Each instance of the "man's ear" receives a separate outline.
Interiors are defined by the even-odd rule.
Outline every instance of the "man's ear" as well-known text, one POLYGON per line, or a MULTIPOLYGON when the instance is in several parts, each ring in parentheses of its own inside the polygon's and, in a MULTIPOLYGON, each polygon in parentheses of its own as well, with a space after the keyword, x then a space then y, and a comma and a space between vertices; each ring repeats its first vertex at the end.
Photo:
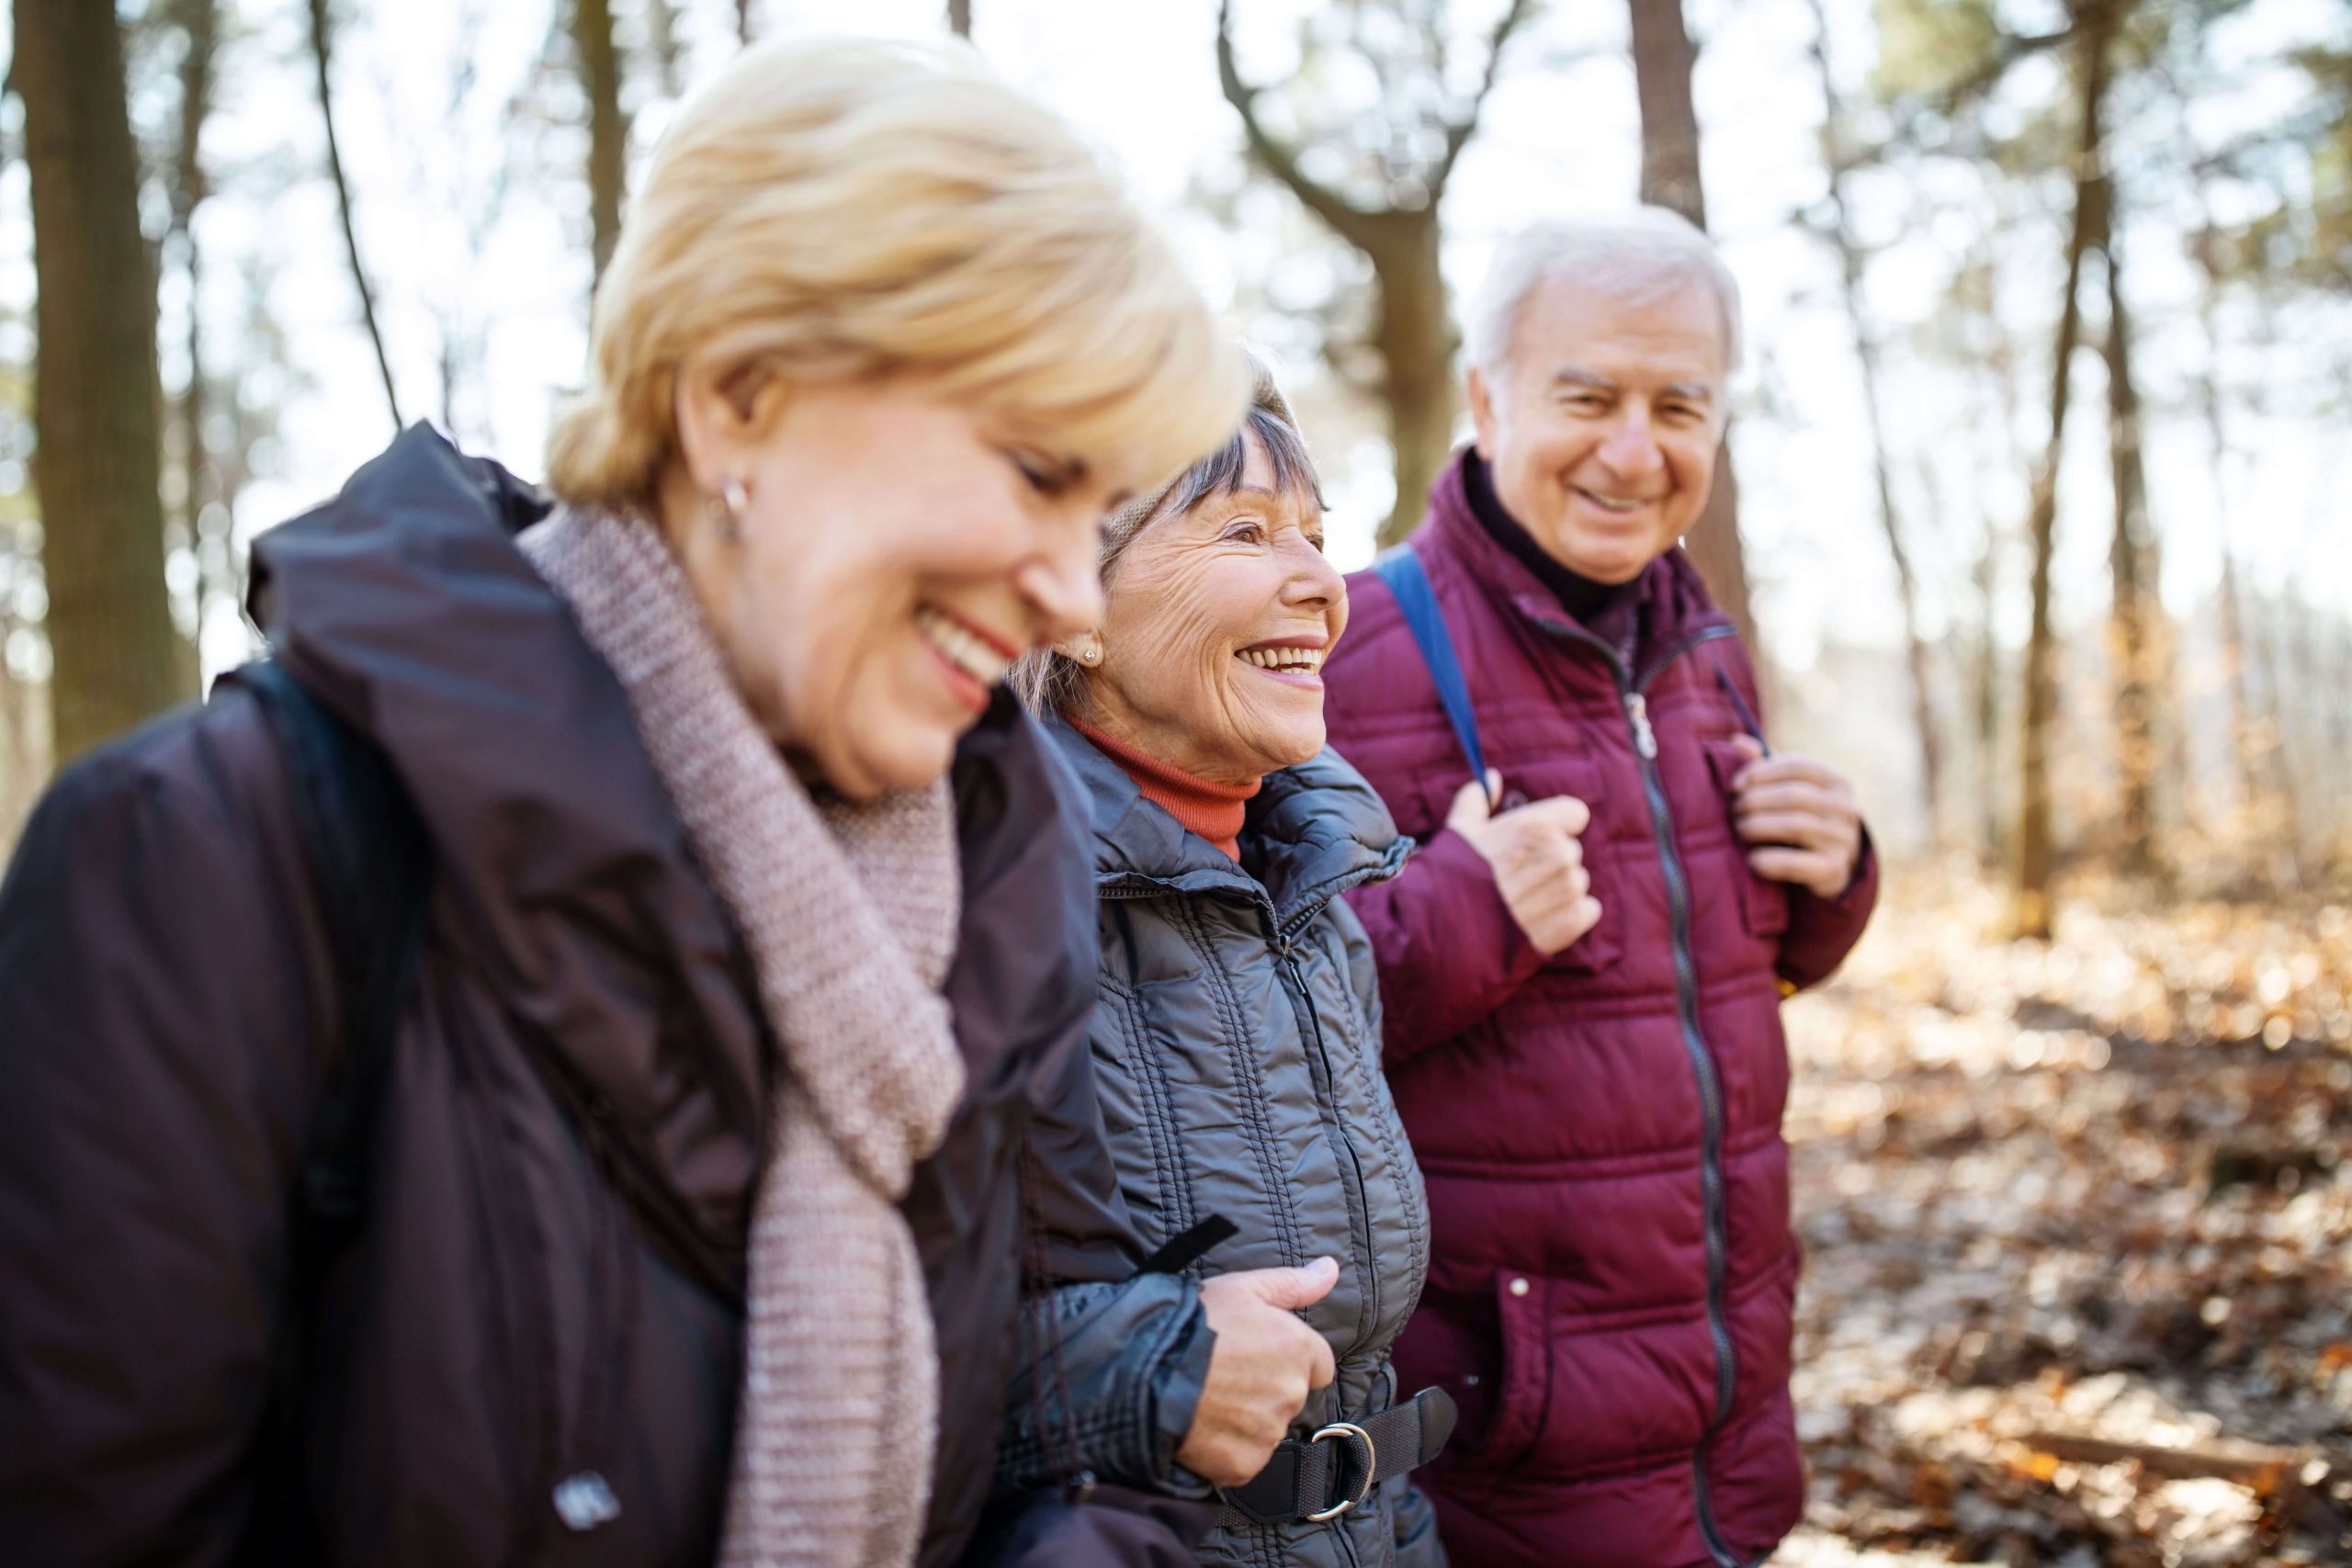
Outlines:
POLYGON ((1474 423, 1476 447, 1482 458, 1491 462, 1494 457, 1496 443, 1496 415, 1494 396, 1484 368, 1473 366, 1467 372, 1466 382, 1467 399, 1474 423))
POLYGON ((673 395, 679 453, 697 490, 716 495, 726 479, 743 479, 751 470, 752 453, 775 429, 788 399, 788 386, 776 375, 754 371, 720 376, 699 367, 679 374, 673 395))

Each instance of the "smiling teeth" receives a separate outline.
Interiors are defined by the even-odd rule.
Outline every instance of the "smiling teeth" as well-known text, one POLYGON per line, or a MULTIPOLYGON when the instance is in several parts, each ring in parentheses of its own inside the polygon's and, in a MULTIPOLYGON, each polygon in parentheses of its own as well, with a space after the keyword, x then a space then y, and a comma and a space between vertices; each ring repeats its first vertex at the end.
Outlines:
POLYGON ((987 687, 1001 683, 1012 667, 1012 661, 961 626, 938 612, 919 606, 914 614, 919 626, 932 646, 961 670, 987 687))
POLYGON ((1237 653, 1238 658, 1257 667, 1285 671, 1311 673, 1317 672, 1325 658, 1327 649, 1316 649, 1292 648, 1288 649, 1243 649, 1237 653))

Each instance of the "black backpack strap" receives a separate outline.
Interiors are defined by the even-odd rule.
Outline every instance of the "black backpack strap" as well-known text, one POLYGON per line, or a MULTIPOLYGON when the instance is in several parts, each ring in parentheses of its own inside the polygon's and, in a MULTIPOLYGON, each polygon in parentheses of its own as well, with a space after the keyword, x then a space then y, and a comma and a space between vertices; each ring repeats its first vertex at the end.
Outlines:
POLYGON ((1392 551, 1375 563, 1374 570, 1393 593, 1424 661, 1449 721, 1469 763, 1473 779, 1484 784, 1487 777, 1475 712, 1451 634, 1421 561, 1410 544, 1392 551))
POLYGON ((423 931, 430 884, 430 849, 420 819, 385 755, 273 660, 237 671, 233 679, 259 700, 281 748, 292 785, 292 805, 326 927, 342 1001, 339 1047, 311 1128, 298 1195, 305 1218, 355 1227, 367 1212, 365 1186, 376 1117, 390 1064, 391 1037, 423 931))
POLYGON ((394 1032, 425 926, 431 879, 430 842, 407 793, 380 749, 343 720, 275 661, 264 660, 224 676, 258 701, 288 769, 296 825, 323 919, 341 1003, 323 1091, 305 1137, 289 1212, 288 1259, 269 1406, 257 1450, 257 1493, 251 1541, 258 1561, 311 1561, 317 1544, 304 1482, 303 1405, 325 1272, 365 1225, 375 1134, 390 1073, 394 1032))

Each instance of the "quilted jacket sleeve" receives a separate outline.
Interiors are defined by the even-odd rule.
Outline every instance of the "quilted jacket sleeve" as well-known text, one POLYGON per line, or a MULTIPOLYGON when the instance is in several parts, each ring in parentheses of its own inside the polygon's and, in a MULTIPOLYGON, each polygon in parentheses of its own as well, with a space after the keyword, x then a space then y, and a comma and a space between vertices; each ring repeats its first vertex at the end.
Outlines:
POLYGON ((1395 880, 1357 888, 1347 899, 1371 939, 1377 962, 1380 995, 1385 1008, 1384 1055, 1392 1067, 1464 1032, 1487 1019, 1543 966, 1544 954, 1531 943, 1504 902, 1487 862, 1460 835, 1442 829, 1414 855, 1395 880))
POLYGON ((1036 1353, 1024 1355, 1010 1393, 999 1464, 999 1484, 1018 1489, 1053 1484, 1086 1470, 1101 1481, 1204 1496, 1209 1489, 1175 1463, 1204 1385, 1213 1339, 1195 1284, 1179 1275, 1148 1274, 1119 1281, 1065 1284, 1031 1298, 1023 1333, 1036 1353))
POLYGON ((1866 831, 1855 874, 1846 891, 1835 899, 1825 898, 1797 887, 1790 886, 1790 919, 1776 965, 1780 978, 1792 989, 1803 989, 1820 983, 1833 974, 1858 942, 1874 908, 1879 885, 1879 863, 1866 831))
POLYGON ((254 779, 253 746, 268 744, 251 709, 224 702, 198 718, 173 717, 83 762, 56 784, 28 826, 0 893, 0 1535, 12 1565, 122 1562, 197 1565, 232 1561, 254 1501, 248 1455, 265 1404, 286 1242, 282 1219, 299 1134, 313 1096, 309 1040, 325 965, 282 814, 282 773, 254 779))

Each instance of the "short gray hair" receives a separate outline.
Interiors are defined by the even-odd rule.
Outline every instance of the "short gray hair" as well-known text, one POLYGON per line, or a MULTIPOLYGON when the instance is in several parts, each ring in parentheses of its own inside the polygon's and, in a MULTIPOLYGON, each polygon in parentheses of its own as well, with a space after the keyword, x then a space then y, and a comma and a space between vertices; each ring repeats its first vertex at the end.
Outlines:
POLYGON ((1650 304, 1698 283, 1713 292, 1723 315, 1726 370, 1736 370, 1741 360, 1742 312, 1737 283, 1704 232, 1668 209, 1645 206, 1616 215, 1539 223, 1517 234, 1501 247, 1475 299, 1466 325, 1466 354, 1470 366, 1491 371, 1509 360, 1514 336, 1530 298, 1544 284, 1564 276, 1628 304, 1650 304))

